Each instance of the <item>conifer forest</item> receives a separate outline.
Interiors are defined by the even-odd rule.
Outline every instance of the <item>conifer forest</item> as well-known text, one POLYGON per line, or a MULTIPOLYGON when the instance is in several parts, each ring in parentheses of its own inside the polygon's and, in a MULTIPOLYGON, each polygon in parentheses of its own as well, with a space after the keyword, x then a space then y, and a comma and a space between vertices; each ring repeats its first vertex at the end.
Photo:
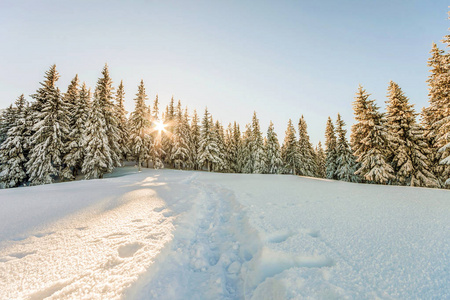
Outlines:
MULTIPOLYGON (((40 86, 28 101, 23 94, 0 114, 0 181, 3 188, 54 183, 78 179, 101 178, 126 161, 135 161, 139 168, 167 168, 232 173, 251 173, 290 174, 364 183, 446 188, 450 187, 450 53, 433 44, 428 62, 430 73, 428 79, 429 105, 418 113, 401 87, 393 81, 388 83, 385 113, 362 86, 357 89, 353 104, 355 123, 351 126, 348 140, 346 124, 339 114, 327 120, 324 144, 312 145, 308 133, 307 121, 301 115, 298 120, 288 120, 283 141, 279 139, 271 122, 266 132, 261 126, 255 111, 250 123, 243 125, 235 123, 222 124, 211 115, 207 108, 200 112, 189 110, 184 104, 172 98, 164 109, 157 97, 150 99, 142 80, 137 87, 134 110, 129 115, 124 106, 124 87, 121 81, 116 88, 106 64, 93 90, 76 75, 64 93, 57 86, 59 74, 54 64, 48 69, 40 86)), ((443 38, 444 45, 450 46, 450 34, 443 38)))

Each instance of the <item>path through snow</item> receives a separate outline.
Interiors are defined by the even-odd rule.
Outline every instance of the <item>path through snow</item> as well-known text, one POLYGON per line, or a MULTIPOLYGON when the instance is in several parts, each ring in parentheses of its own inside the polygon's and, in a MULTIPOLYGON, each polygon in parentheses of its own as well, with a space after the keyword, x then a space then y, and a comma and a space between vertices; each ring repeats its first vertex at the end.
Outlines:
POLYGON ((190 299, 236 299, 243 298, 245 293, 244 279, 241 275, 246 272, 245 266, 253 257, 259 246, 259 241, 257 232, 249 226, 242 207, 236 200, 233 193, 228 190, 196 181, 194 177, 189 180, 189 186, 197 191, 192 208, 176 221, 175 237, 166 253, 155 265, 152 271, 142 278, 131 291, 128 296, 133 298, 172 299, 180 299, 186 297, 190 299))

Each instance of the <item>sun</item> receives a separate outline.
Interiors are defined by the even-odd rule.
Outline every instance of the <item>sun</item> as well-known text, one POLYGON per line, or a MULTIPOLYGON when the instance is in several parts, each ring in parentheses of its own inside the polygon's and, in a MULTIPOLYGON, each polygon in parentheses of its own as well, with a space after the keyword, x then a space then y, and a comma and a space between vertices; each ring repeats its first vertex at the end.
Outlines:
POLYGON ((157 130, 160 134, 163 131, 165 131, 166 124, 163 123, 163 122, 157 121, 159 122, 154 122, 155 130, 157 130))

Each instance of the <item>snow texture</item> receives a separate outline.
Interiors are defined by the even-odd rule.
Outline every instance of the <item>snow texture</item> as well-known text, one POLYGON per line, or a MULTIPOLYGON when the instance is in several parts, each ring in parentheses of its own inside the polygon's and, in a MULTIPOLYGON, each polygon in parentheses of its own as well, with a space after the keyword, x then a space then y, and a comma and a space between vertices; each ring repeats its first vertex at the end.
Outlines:
POLYGON ((284 175, 245 175, 167 170, 146 170, 137 173, 134 167, 119 168, 107 179, 74 182, 0 191, 0 298, 55 299, 120 299, 332 299, 337 298, 360 299, 432 299, 446 299, 450 297, 450 253, 449 249, 450 233, 450 192, 445 190, 391 186, 357 184, 284 175))

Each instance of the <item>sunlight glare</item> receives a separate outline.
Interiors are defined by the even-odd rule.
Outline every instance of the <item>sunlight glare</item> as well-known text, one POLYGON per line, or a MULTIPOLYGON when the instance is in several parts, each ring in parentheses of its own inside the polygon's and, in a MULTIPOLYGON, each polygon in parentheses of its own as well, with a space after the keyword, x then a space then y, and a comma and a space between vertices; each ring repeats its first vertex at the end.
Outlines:
POLYGON ((163 131, 165 131, 166 124, 162 123, 164 122, 157 121, 159 122, 154 122, 155 127, 155 131, 156 130, 161 133, 163 131))

